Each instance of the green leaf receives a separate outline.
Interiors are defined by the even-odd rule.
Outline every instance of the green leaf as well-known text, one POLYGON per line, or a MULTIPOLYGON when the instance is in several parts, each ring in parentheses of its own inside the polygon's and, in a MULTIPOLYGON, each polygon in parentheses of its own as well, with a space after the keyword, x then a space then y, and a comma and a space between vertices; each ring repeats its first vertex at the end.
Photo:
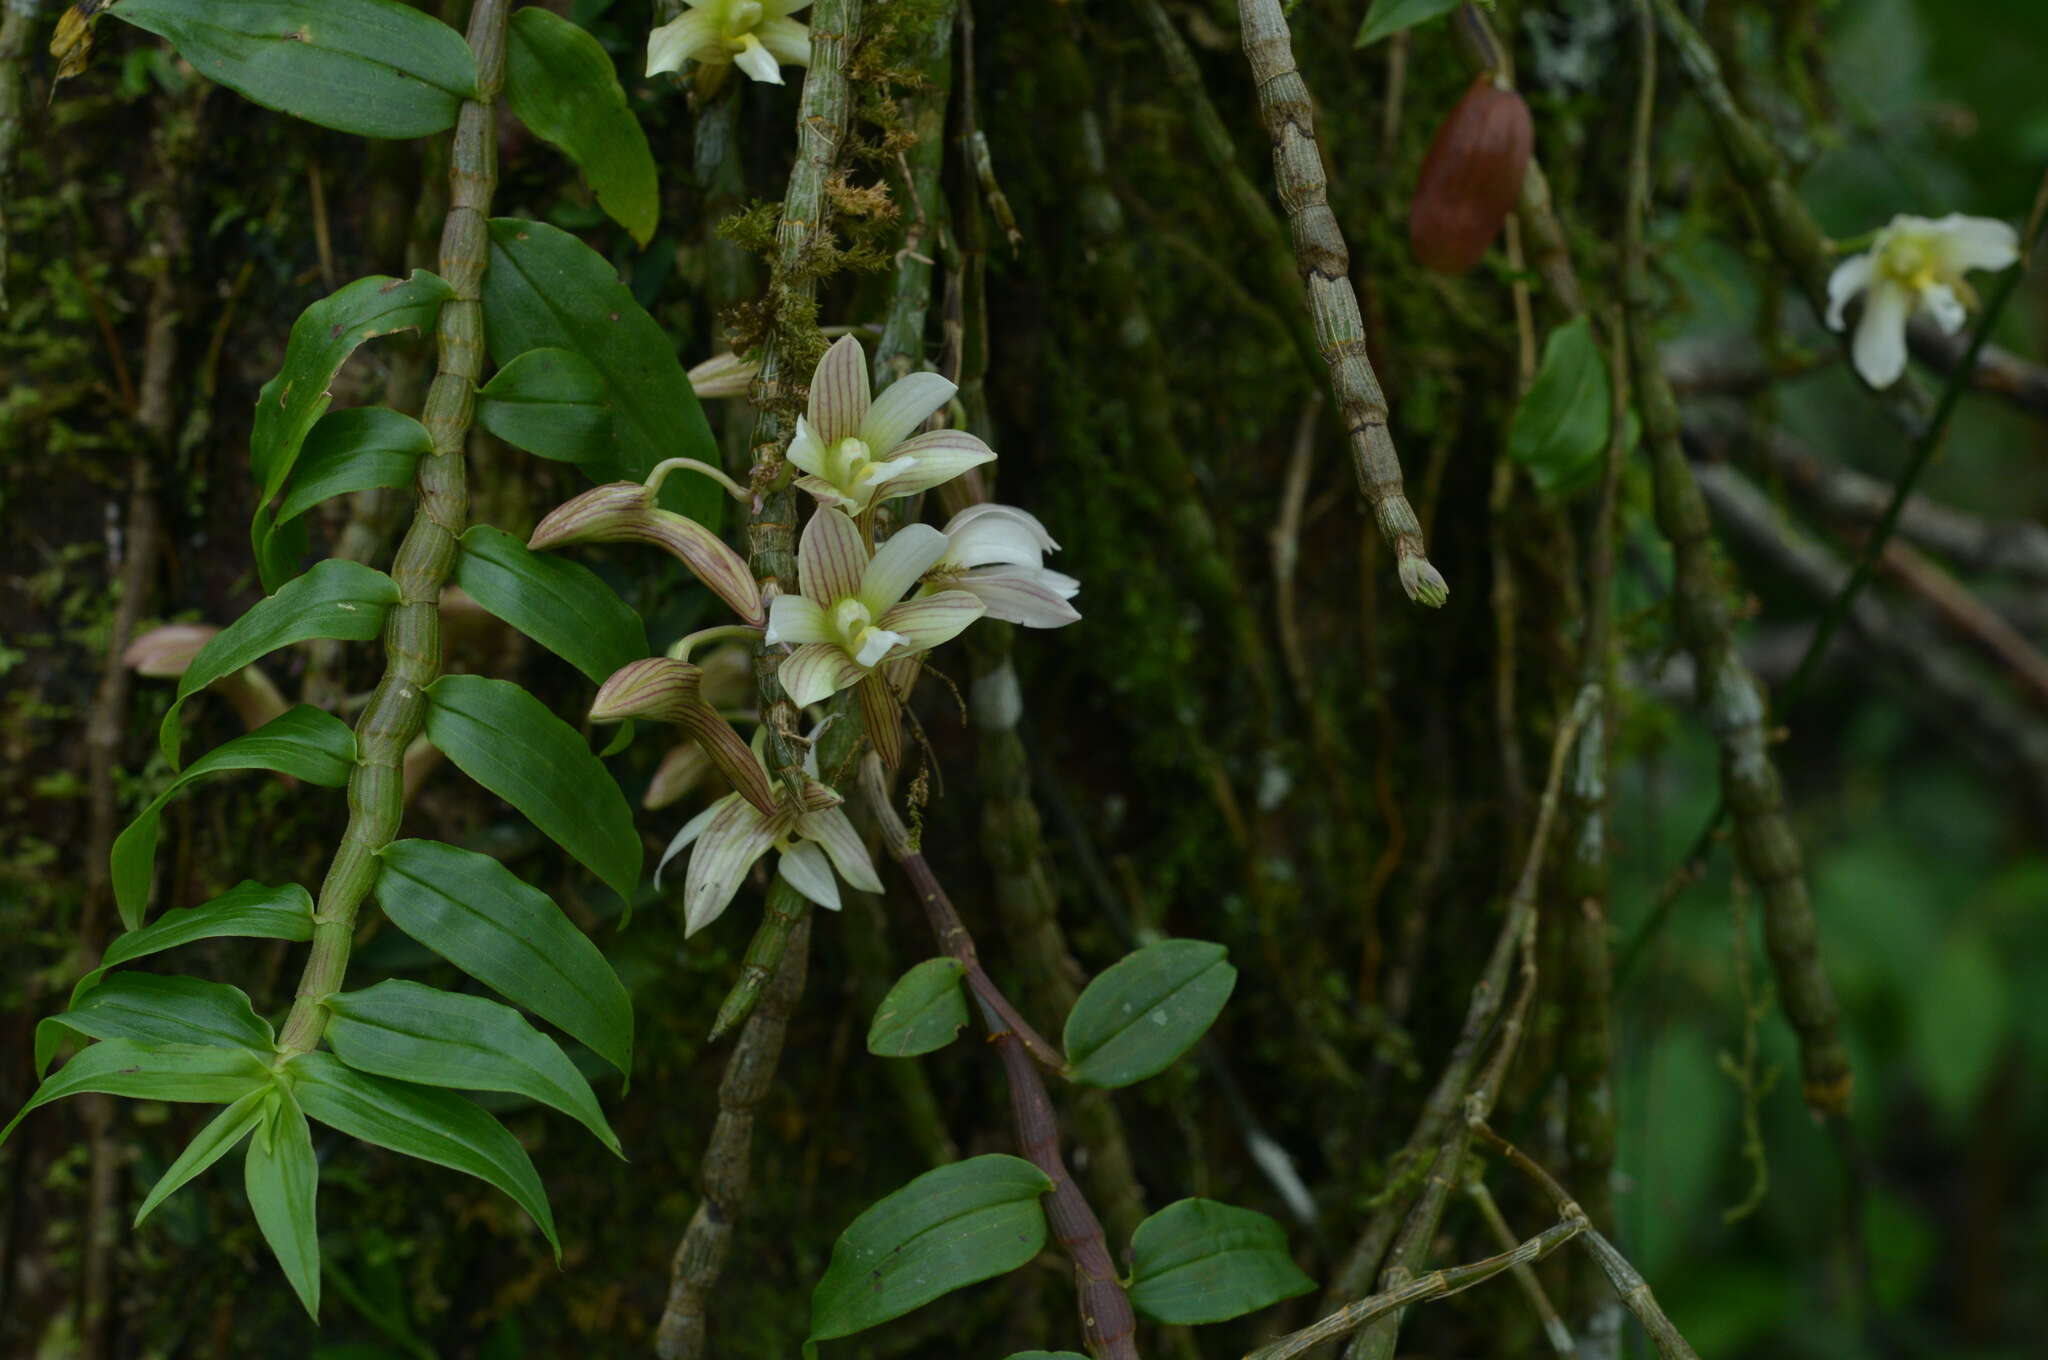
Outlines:
POLYGON ((655 166, 645 133, 630 110, 609 56, 597 41, 576 24, 543 9, 527 8, 513 13, 507 38, 505 94, 514 112, 538 136, 561 149, 579 166, 603 209, 645 248, 652 235, 660 211, 655 166))
POLYGON ((559 555, 533 552, 516 538, 488 525, 475 525, 463 534, 453 580, 485 609, 579 669, 594 682, 601 684, 620 668, 650 654, 645 629, 638 615, 592 571, 559 555))
POLYGON ((293 324, 281 370, 260 391, 251 432, 251 470, 258 487, 257 508, 251 527, 251 540, 266 590, 275 590, 294 574, 304 540, 302 524, 289 533, 276 533, 269 507, 292 471, 308 437, 331 403, 330 385, 348 357, 368 339, 404 330, 428 331, 435 323, 441 303, 453 295, 446 281, 422 269, 401 280, 378 276, 356 280, 308 307, 293 324))
POLYGON ((324 1033, 337 1057, 357 1070, 424 1085, 516 1093, 550 1106, 580 1121, 615 1154, 623 1155, 587 1081, 553 1039, 537 1031, 513 1009, 482 997, 454 994, 409 981, 388 980, 367 989, 328 997, 325 1003, 332 1017, 324 1033))
POLYGON ((1953 1128, 1964 1128, 1987 1078, 2011 1040, 2014 997, 2007 970, 1989 939, 1977 929, 1958 931, 1932 960, 1923 960, 1924 971, 1908 1015, 1907 1050, 1915 1057, 1914 1067, 1936 1109, 1953 1128))
POLYGON ((1047 1230, 1040 1197, 1052 1189, 1052 1180, 1030 1163, 1012 1156, 992 1154, 967 1159, 925 1173, 862 1212, 836 1241, 828 1270, 814 1290, 806 1357, 814 1355, 816 1341, 849 1335, 900 1316, 951 1291, 1023 1266, 1043 1247, 1047 1230))
POLYGON ((119 935, 105 948, 100 965, 78 981, 70 998, 73 1006, 114 967, 178 946, 210 938, 235 937, 304 941, 311 939, 313 903, 307 890, 296 884, 269 886, 249 880, 200 907, 168 909, 154 923, 119 935))
POLYGON ((180 711, 185 699, 219 679, 286 645, 313 638, 365 641, 379 636, 389 607, 399 601, 399 589, 389 576, 357 562, 337 558, 324 560, 261 601, 207 642, 188 666, 160 727, 160 747, 174 770, 178 765, 181 736, 180 711))
POLYGON ((1090 1360, 1086 1356, 1070 1351, 1053 1351, 1034 1350, 1012 1354, 1005 1360, 1090 1360))
POLYGON ((111 878, 122 922, 131 932, 140 926, 149 891, 162 807, 171 797, 195 781, 214 774, 253 769, 277 771, 325 788, 345 785, 356 761, 355 739, 348 725, 329 713, 300 704, 253 731, 222 744, 187 767, 116 837, 111 854, 111 878))
POLYGON ((630 1069, 633 1023, 628 994, 600 952, 547 895, 521 881, 495 859, 438 842, 410 839, 397 841, 380 852, 381 869, 374 890, 383 912, 405 933, 515 1004, 553 1023, 624 1072, 630 1069))
POLYGON ((462 100, 475 95, 476 67, 467 43, 450 27, 397 0, 125 0, 110 10, 114 16, 166 38, 202 74, 263 105, 333 129, 369 137, 400 138, 430 135, 453 126, 462 100))
POLYGON ((229 1152, 266 1116, 269 1103, 276 1097, 276 1087, 267 1085, 242 1096, 227 1106, 197 1134, 155 1184, 136 1213, 133 1223, 138 1227, 162 1202, 229 1152))
MULTIPOLYGON (((603 375, 578 353, 559 347, 527 350, 502 367, 478 393, 475 419, 484 429, 511 444, 543 458, 583 465, 608 466, 613 445, 613 419, 608 388, 603 375)), ((520 13, 547 13, 534 9, 520 13)))
POLYGON ((31 1098, 0 1132, 2 1144, 25 1115, 57 1099, 88 1092, 172 1102, 227 1103, 271 1084, 271 1073, 265 1061, 245 1049, 204 1046, 146 1044, 129 1039, 114 1039, 92 1044, 43 1081, 31 1098))
POLYGON ((1527 468, 1539 492, 1564 495, 1589 485, 1598 475, 1612 422, 1608 369, 1586 317, 1581 316, 1554 329, 1546 339, 1542 363, 1535 380, 1517 407, 1508 432, 1509 457, 1527 468))
POLYGON ((1133 1234, 1130 1294, 1133 1307, 1156 1320, 1173 1324, 1198 1324, 1225 1321, 1315 1289, 1315 1283, 1296 1266, 1288 1251, 1285 1230, 1265 1214, 1204 1199, 1190 1198, 1175 1202, 1144 1220, 1133 1234))
POLYGON ((318 1169, 307 1119, 297 1102, 287 1094, 272 1105, 252 1142, 245 1161, 245 1191, 260 1230, 308 1313, 317 1321, 320 1298, 320 1258, 316 1220, 318 1169))
POLYGON ((580 735, 515 683, 470 675, 446 675, 429 686, 425 731, 431 743, 469 776, 525 814, 534 825, 629 901, 639 881, 643 848, 629 806, 615 781, 580 735))
MULTIPOLYGON (((683 367, 665 334, 619 280, 611 264, 571 234, 541 223, 518 219, 495 219, 490 223, 491 255, 481 293, 492 360, 504 366, 530 349, 551 347, 571 350, 590 362, 604 378, 612 401, 613 435, 610 455, 583 465, 595 481, 642 480, 661 459, 688 456, 719 466, 720 454, 683 367)), ((716 529, 727 494, 707 477, 680 471, 664 481, 659 503, 716 529)))
POLYGON ((308 433, 282 503, 276 508, 273 534, 316 505, 333 497, 376 488, 403 488, 412 485, 418 459, 431 451, 431 436, 418 420, 388 408, 372 406, 327 411, 308 433))
POLYGON ((275 1054, 272 1027, 255 1014, 248 995, 230 985, 187 977, 125 972, 111 976, 74 1003, 69 1011, 44 1019, 37 1028, 35 1060, 39 1078, 47 1068, 63 1029, 96 1039, 127 1039, 143 1042, 244 1048, 268 1062, 275 1054))
POLYGON ((1457 7, 1461 0, 1371 0, 1371 5, 1362 23, 1354 44, 1355 48, 1362 48, 1396 33, 1434 19, 1457 7))
POLYGON ((934 958, 917 964, 903 974, 879 1003, 866 1039, 869 1052, 886 1057, 910 1057, 934 1051, 950 1043, 970 1019, 960 981, 965 967, 955 958, 934 958))
POLYGON ((453 1094, 356 1071, 329 1053, 313 1052, 298 1056, 287 1067, 298 1102, 308 1116, 362 1141, 478 1177, 504 1191, 533 1217, 559 1256, 560 1247, 545 1192, 530 1159, 512 1135, 472 1102, 453 1094))
POLYGON ((1222 944, 1171 938, 1130 954, 1092 980, 1069 1015, 1063 1035, 1073 1081, 1104 1087, 1123 1087, 1161 1072, 1197 1041, 1217 1017, 1235 985, 1236 971, 1226 960, 1227 951, 1222 944))

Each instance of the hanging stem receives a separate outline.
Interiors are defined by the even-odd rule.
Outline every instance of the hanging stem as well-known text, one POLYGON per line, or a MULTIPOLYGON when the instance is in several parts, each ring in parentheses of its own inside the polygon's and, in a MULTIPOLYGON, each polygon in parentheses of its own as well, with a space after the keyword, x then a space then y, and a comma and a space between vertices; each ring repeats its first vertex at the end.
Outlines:
POLYGON ((416 473, 416 510, 390 572, 401 594, 385 622, 387 669, 355 726, 357 764, 349 783, 350 819, 317 898, 311 952, 277 1046, 286 1054, 308 1053, 317 1045, 327 1019, 323 1001, 343 983, 358 909, 376 878, 379 853, 396 837, 404 805, 401 769, 405 751, 424 726, 428 687, 440 674, 439 593, 453 567, 467 515, 464 453, 485 356, 480 288, 487 261, 487 219, 497 174, 494 103, 503 78, 507 0, 476 0, 467 33, 478 67, 478 99, 464 102, 457 122, 450 172, 451 198, 441 240, 439 268, 453 295, 440 309, 437 327, 439 369, 428 391, 422 421, 433 440, 416 473))

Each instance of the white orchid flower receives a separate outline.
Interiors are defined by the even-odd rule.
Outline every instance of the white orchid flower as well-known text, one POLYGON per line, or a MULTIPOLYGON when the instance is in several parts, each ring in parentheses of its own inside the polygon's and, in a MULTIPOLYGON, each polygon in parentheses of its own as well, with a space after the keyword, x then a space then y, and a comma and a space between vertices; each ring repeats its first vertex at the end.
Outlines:
POLYGON ((784 84, 779 65, 808 66, 811 41, 808 28, 788 16, 807 8, 811 0, 684 0, 689 8, 675 19, 651 31, 646 75, 679 71, 688 60, 708 69, 733 64, 757 82, 784 84))
MULTIPOLYGON (((803 800, 796 800, 781 780, 774 781, 776 811, 765 814, 736 793, 718 799, 690 820, 671 841, 654 873, 657 889, 668 862, 694 844, 685 876, 684 901, 686 936, 692 935, 724 914, 751 866, 771 847, 779 852, 777 874, 810 901, 833 911, 842 908, 838 880, 864 892, 883 891, 871 858, 845 813, 838 806, 839 796, 817 780, 815 746, 805 759, 805 773, 810 776, 803 800)), ((759 761, 763 734, 757 737, 752 750, 759 761)))
POLYGON ((1074 577, 1043 567, 1044 554, 1059 548, 1036 516, 1015 507, 984 503, 968 507, 952 517, 943 530, 947 543, 946 552, 924 577, 925 590, 965 590, 983 601, 987 617, 1029 627, 1058 628, 1081 618, 1069 602, 1081 585, 1074 577))
POLYGON ((1888 387, 1902 375, 1906 362, 1906 327, 1915 312, 1925 311, 1945 333, 1954 334, 1964 325, 1967 305, 1975 295, 1962 276, 1970 269, 2001 270, 2015 263, 2019 255, 2017 233, 2006 222, 1952 213, 1938 220, 1900 214, 1875 235, 1870 251, 1843 261, 1830 275, 1827 325, 1837 331, 1844 329, 1844 307, 1859 294, 1865 299, 1851 349, 1856 371, 1874 388, 1888 387))
POLYGON ((875 502, 930 489, 996 457, 983 441, 963 431, 946 429, 914 434, 933 413, 949 403, 957 389, 953 383, 935 373, 920 372, 903 375, 878 398, 871 399, 867 357, 858 339, 848 334, 834 343, 820 360, 810 386, 807 415, 799 417, 787 457, 805 474, 794 483, 815 497, 822 506, 838 506, 858 515, 875 502))
POLYGON ((780 683, 793 702, 802 708, 858 683, 885 661, 926 651, 954 638, 985 611, 981 600, 965 590, 946 590, 904 601, 902 597, 946 553, 946 537, 928 525, 910 524, 899 530, 870 558, 856 524, 838 509, 819 508, 805 527, 798 549, 799 593, 778 595, 771 604, 765 642, 797 644, 778 669, 780 683))

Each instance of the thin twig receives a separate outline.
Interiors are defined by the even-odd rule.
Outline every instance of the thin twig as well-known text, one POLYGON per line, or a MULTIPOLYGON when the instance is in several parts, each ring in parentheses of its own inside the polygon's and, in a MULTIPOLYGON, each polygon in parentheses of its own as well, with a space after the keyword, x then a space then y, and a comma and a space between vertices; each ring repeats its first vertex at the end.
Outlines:
MULTIPOLYGON (((1545 1336, 1554 1351, 1563 1356, 1573 1356, 1575 1351, 1572 1334, 1555 1308, 1534 1270, 1526 1262, 1511 1266, 1511 1273, 1540 1319, 1545 1336)), ((1466 1190, 1497 1243, 1512 1250, 1519 1240, 1506 1220, 1482 1177, 1475 1174, 1467 1177, 1466 1190)))

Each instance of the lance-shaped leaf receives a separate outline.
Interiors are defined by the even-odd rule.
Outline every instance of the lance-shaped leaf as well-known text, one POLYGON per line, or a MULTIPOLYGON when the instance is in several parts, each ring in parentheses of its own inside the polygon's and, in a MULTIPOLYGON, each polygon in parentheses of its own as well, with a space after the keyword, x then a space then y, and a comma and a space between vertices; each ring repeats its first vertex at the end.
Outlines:
POLYGON ((640 482, 615 482, 596 487, 567 501, 540 520, 527 545, 539 551, 581 542, 641 542, 663 548, 681 562, 748 623, 760 624, 766 621, 757 583, 744 559, 701 523, 654 505, 648 489, 640 482))
POLYGON ((1133 1307, 1158 1321, 1175 1324, 1199 1324, 1225 1321, 1315 1289, 1314 1281, 1299 1269, 1288 1252, 1285 1230, 1264 1214, 1204 1199, 1188 1198, 1168 1206, 1142 1222, 1133 1235, 1130 1295, 1133 1307))
POLYGON ((954 958, 935 958, 921 962, 905 972, 889 990, 876 1009, 867 1038, 868 1051, 882 1057, 910 1057, 934 1051, 949 1044, 970 1019, 960 982, 965 967, 954 958))
POLYGON ((560 1027, 625 1073, 631 1065, 632 1015, 627 992, 597 948, 547 896, 489 857, 437 842, 411 839, 397 841, 380 852, 381 869, 374 890, 384 913, 408 935, 519 1006, 560 1027))
POLYGON ((269 1106, 278 1098, 279 1090, 273 1085, 266 1085, 238 1098, 199 1131, 151 1189, 132 1221, 137 1227, 169 1196, 210 1167, 240 1143, 267 1115, 269 1106))
POLYGON ((250 880, 199 907, 170 909, 149 925, 121 934, 107 945, 99 965, 76 983, 71 1000, 73 1006, 114 967, 172 948, 208 938, 237 937, 303 941, 311 939, 313 902, 306 889, 296 884, 269 886, 250 880))
POLYGON ((462 535, 454 582, 486 609, 601 684, 615 670, 647 652, 646 631, 638 615, 594 573, 574 562, 534 552, 514 537, 488 525, 474 525, 462 535))
POLYGON ((370 277, 354 281, 307 308, 293 325, 281 370, 260 391, 251 433, 251 470, 258 487, 257 508, 250 534, 265 588, 274 590, 293 574, 305 541, 302 521, 283 533, 274 533, 270 505, 293 470, 309 434, 332 402, 330 386, 345 360, 367 339, 404 330, 426 330, 434 324, 441 303, 453 294, 445 281, 430 272, 416 271, 407 278, 370 277))
POLYGON ((593 721, 605 722, 641 718, 677 724, 694 737, 708 757, 738 792, 764 814, 775 815, 777 808, 775 793, 761 761, 718 712, 700 697, 701 667, 664 657, 637 659, 606 679, 594 700, 590 714, 593 721))
POLYGON ((35 1063, 39 1077, 46 1069, 65 1030, 97 1039, 128 1039, 148 1043, 244 1048, 267 1061, 274 1053, 271 1025, 256 1015, 247 995, 231 985, 187 977, 128 972, 111 976, 76 1001, 69 1010, 39 1022, 35 1042, 35 1063))
POLYGON ((160 747, 174 770, 178 764, 181 733, 179 718, 183 701, 215 681, 284 646, 315 637, 359 641, 379 636, 389 607, 399 601, 399 589, 389 576, 356 562, 337 558, 324 560, 262 600, 208 642, 187 666, 160 728, 160 747))
POLYGON ((270 1084, 273 1076, 264 1060, 246 1049, 145 1043, 115 1038, 88 1046, 40 1084, 34 1095, 0 1132, 2 1144, 25 1115, 55 1100, 87 1092, 172 1102, 227 1103, 270 1084))
MULTIPOLYGON (((502 367, 533 348, 567 348, 590 362, 604 377, 614 412, 611 455, 583 464, 594 480, 644 479, 660 460, 681 455, 717 465, 721 456, 686 374, 667 336, 621 283, 611 263, 567 231, 522 219, 494 219, 490 224, 491 256, 481 292, 491 358, 502 367)), ((727 495, 707 477, 682 471, 664 481, 660 504, 714 528, 720 522, 727 495)))
POLYGON ((1208 941, 1165 940, 1132 953, 1093 979, 1075 1004, 1064 1029, 1064 1045, 1074 1082, 1105 1087, 1125 1086, 1159 1073, 1193 1045, 1216 1019, 1234 986, 1237 971, 1226 961, 1226 947, 1208 941))
POLYGON ((288 1065, 292 1091, 306 1115, 360 1140, 475 1176, 503 1190, 533 1217, 559 1256, 560 1247, 544 1189, 526 1152, 506 1129, 472 1102, 452 1093, 396 1081, 352 1069, 331 1054, 316 1052, 301 1055, 288 1065))
POLYGON ((1362 48, 1389 36, 1441 16, 1456 7, 1461 0, 1372 0, 1353 45, 1362 48))
MULTIPOLYGON (((582 465, 601 464, 610 458, 613 435, 613 417, 605 378, 586 358, 566 348, 539 348, 526 351, 504 365, 478 393, 475 419, 483 428, 512 445, 540 457, 582 465)), ((520 13, 547 13, 529 10, 520 13)))
POLYGON ((817 1341, 849 1335, 902 1315, 955 1289, 1028 1264, 1044 1244, 1047 1230, 1040 1197, 1052 1189, 1052 1181, 1029 1161, 994 1153, 946 1165, 921 1175, 861 1213, 835 1243, 829 1267, 814 1291, 806 1356, 815 1355, 817 1341))
POLYGON ((516 1093, 550 1106, 580 1121, 615 1154, 623 1153, 587 1081, 555 1041, 536 1030, 513 1009, 482 997, 455 994, 405 980, 388 980, 361 991, 333 995, 324 1000, 331 1017, 325 1034, 337 1057, 355 1069, 423 1085, 516 1093))
POLYGON ((475 95, 476 67, 467 43, 452 28, 397 0, 125 0, 110 10, 114 16, 171 40, 181 56, 208 78, 266 106, 336 130, 370 137, 403 138, 429 135, 453 126, 462 100, 475 95))
POLYGON ((307 1119, 297 1102, 287 1093, 269 1107, 257 1129, 245 1161, 245 1191, 260 1230, 309 1315, 317 1321, 320 1297, 320 1265, 316 1218, 318 1170, 307 1119))
POLYGON ((1608 370, 1586 317, 1581 316, 1554 329, 1545 340, 1542 362, 1536 378, 1516 408, 1509 430, 1509 456, 1528 469, 1532 480, 1541 492, 1563 494, 1586 486, 1596 478, 1608 441, 1612 416, 1608 370))
POLYGON ((631 810, 615 781, 578 734, 531 695, 514 683, 471 675, 447 675, 429 685, 425 731, 430 741, 464 772, 527 816, 536 826, 628 901, 638 885, 643 847, 632 822, 631 810))
POLYGON ((431 436, 418 420, 388 408, 375 406, 331 410, 321 417, 306 437, 283 499, 276 510, 273 535, 316 505, 333 497, 376 488, 402 488, 412 485, 419 457, 431 451, 431 436))
POLYGON ((505 94, 515 113, 537 135, 561 149, 578 165, 602 208, 644 247, 651 238, 659 213, 655 165, 644 131, 630 110, 609 56, 598 42, 576 24, 543 9, 527 8, 513 14, 507 38, 505 94))
POLYGON ((116 838, 111 855, 111 878, 121 918, 127 930, 139 928, 148 895, 163 806, 172 796, 195 781, 214 774, 253 769, 274 770, 323 787, 339 787, 347 782, 356 758, 355 738, 348 725, 329 713, 301 704, 254 731, 224 743, 191 764, 116 838))

